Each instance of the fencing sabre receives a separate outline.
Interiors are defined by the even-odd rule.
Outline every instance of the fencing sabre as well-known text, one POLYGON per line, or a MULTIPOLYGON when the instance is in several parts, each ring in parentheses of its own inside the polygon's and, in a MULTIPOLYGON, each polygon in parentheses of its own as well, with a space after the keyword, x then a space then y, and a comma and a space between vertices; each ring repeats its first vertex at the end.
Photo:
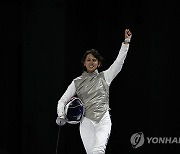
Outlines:
POLYGON ((60 131, 60 127, 66 124, 66 119, 63 117, 57 117, 56 122, 58 126, 59 124, 58 134, 56 146, 56 154, 59 154, 57 153, 58 151, 59 141, 60 131))

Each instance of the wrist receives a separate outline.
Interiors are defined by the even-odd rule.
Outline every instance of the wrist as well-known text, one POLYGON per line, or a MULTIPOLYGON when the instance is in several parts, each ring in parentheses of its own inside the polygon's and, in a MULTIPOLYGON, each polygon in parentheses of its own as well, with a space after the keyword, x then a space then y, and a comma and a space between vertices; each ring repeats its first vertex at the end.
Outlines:
POLYGON ((129 44, 130 42, 130 38, 126 38, 124 41, 124 44, 129 44))

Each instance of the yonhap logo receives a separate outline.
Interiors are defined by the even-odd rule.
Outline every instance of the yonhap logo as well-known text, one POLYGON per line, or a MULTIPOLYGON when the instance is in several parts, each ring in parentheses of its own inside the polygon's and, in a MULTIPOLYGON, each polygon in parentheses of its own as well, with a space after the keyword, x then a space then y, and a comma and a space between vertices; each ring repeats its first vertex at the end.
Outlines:
POLYGON ((132 145, 133 148, 137 148, 143 145, 144 143, 144 134, 142 132, 138 132, 138 133, 133 134, 131 137, 130 141, 132 145))
POLYGON ((144 134, 141 132, 137 132, 139 133, 135 133, 131 136, 130 141, 132 145, 133 148, 135 149, 143 145, 145 141, 149 144, 180 144, 180 137, 147 137, 145 138, 144 134))

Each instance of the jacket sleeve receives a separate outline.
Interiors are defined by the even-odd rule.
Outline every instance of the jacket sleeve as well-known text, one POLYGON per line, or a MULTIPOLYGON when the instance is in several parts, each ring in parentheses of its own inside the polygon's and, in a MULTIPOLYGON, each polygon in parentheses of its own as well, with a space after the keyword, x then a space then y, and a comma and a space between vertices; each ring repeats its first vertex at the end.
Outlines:
POLYGON ((123 42, 119 51, 119 53, 116 59, 110 67, 106 70, 104 72, 105 79, 108 85, 110 85, 112 81, 117 75, 121 70, 124 63, 124 61, 126 57, 129 47, 129 44, 125 44, 123 42))
POLYGON ((57 107, 57 113, 59 117, 63 116, 65 113, 64 112, 64 108, 65 106, 71 98, 75 95, 76 91, 75 84, 74 85, 74 80, 73 80, 70 85, 69 85, 67 89, 60 99, 59 99, 57 107))

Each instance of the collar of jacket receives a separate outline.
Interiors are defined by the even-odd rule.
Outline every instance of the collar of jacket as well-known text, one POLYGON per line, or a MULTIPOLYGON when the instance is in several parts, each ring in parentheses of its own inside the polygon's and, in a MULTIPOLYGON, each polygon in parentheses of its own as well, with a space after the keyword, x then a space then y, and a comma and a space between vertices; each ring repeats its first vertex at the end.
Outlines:
POLYGON ((82 75, 85 76, 95 76, 99 74, 98 70, 96 69, 94 72, 90 73, 89 73, 86 71, 84 71, 82 75))

